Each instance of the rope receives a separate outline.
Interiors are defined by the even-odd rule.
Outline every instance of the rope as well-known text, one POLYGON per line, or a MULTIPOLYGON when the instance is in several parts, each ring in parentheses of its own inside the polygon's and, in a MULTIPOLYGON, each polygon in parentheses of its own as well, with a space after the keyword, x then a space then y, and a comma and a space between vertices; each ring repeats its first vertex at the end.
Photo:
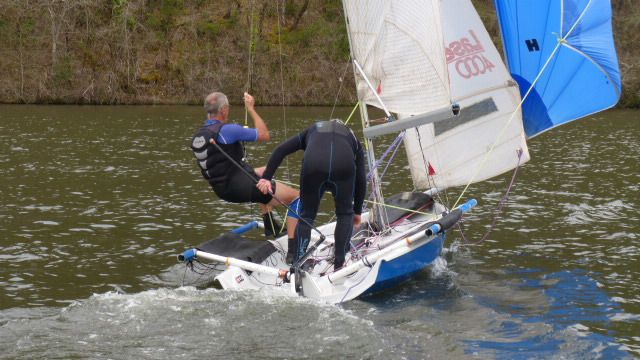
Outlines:
POLYGON ((347 125, 355 112, 358 108, 360 104, 361 103, 357 102, 354 107, 347 119, 346 118, 345 125, 347 125))
MULTIPOLYGON (((406 131, 402 131, 394 140, 392 143, 382 155, 376 162, 367 175, 367 180, 371 182, 374 172, 378 167, 385 159, 391 151, 397 148, 404 136, 405 132, 406 131)), ((380 175, 379 180, 383 179, 380 175)), ((392 159, 392 157, 389 161, 389 163, 392 159)), ((395 150, 394 153, 395 155, 395 150)))
MULTIPOLYGON (((384 178, 385 174, 386 174, 387 170, 391 164, 397 152, 400 147, 398 143, 393 152, 389 158, 389 160, 382 173, 380 177, 380 179, 384 178)), ((404 130, 403 133, 404 135, 404 130)))
MULTIPOLYGON (((278 45, 280 65, 280 80, 282 100, 281 107, 282 105, 282 113, 284 125, 285 135, 285 139, 289 138, 288 137, 288 130, 286 114, 284 82, 283 61, 283 55, 281 37, 280 10, 279 1, 276 1, 277 28, 278 32, 278 45)), ((286 172, 287 180, 290 181, 291 179, 289 162, 289 158, 286 156, 285 161, 287 171, 286 172)), ((284 14, 284 0, 283 0, 282 13, 284 17, 284 14)))
POLYGON ((335 110, 338 99, 343 86, 343 80, 350 65, 351 65, 351 61, 348 61, 343 72, 342 76, 338 79, 340 84, 339 88, 336 94, 331 112, 329 119, 333 119, 334 110, 335 110))
MULTIPOLYGON (((285 214, 284 218, 281 214, 281 218, 283 219, 282 225, 281 225, 279 230, 273 235, 276 237, 283 233, 284 230, 286 226, 286 212, 289 210, 285 208, 284 210, 285 214)), ((274 219, 273 216, 269 215, 268 216, 271 227, 271 229, 277 230, 274 223, 274 219)), ((275 210, 271 209, 267 208, 267 214, 274 211, 275 210)), ((266 228, 266 224, 264 224, 265 226, 266 228)))
MULTIPOLYGON (((253 32, 254 2, 252 0, 250 1, 249 24, 249 36, 248 45, 247 68, 247 81, 245 84, 245 92, 250 93, 252 83, 253 63, 253 32)), ((248 162, 249 158, 244 142, 242 142, 243 158, 248 162)), ((247 128, 248 126, 248 111, 245 105, 244 118, 244 127, 247 128)), ((252 216, 255 216, 254 207, 251 207, 251 212, 252 216)))
MULTIPOLYGON (((245 175, 250 179, 257 185, 258 181, 256 174, 251 174, 241 165, 219 146, 215 141, 211 141, 211 144, 215 146, 219 152, 220 152, 235 166, 245 175)), ((324 241, 325 237, 323 233, 319 230, 314 225, 310 223, 302 217, 299 217, 299 221, 301 221, 311 228, 313 230, 319 234, 320 238, 320 242, 324 241)), ((300 215, 288 205, 290 204, 286 204, 277 197, 276 197, 274 193, 270 192, 271 197, 274 199, 288 210, 297 215, 300 215)))
POLYGON ((433 213, 422 212, 417 210, 414 210, 393 205, 379 203, 375 201, 365 200, 365 202, 370 203, 374 205, 382 206, 386 207, 405 211, 417 214, 428 215, 433 215, 433 213))
MULTIPOLYGON (((438 189, 437 185, 433 177, 434 176, 429 175, 428 165, 430 165, 426 159, 423 149, 420 132, 417 127, 413 129, 415 129, 419 145, 425 171, 427 174, 427 178, 429 183, 432 188, 438 189)), ((445 187, 444 193, 445 201, 443 201, 442 197, 439 191, 435 193, 439 202, 447 206, 450 204, 447 191, 445 187)))
POLYGON ((504 195, 493 212, 493 218, 489 228, 480 240, 476 242, 465 244, 461 244, 461 246, 472 246, 477 245, 481 243, 486 240, 493 229, 505 204, 507 203, 509 196, 510 192, 514 186, 516 181, 517 175, 518 170, 520 166, 520 161, 522 157, 523 152, 521 149, 518 153, 518 162, 515 169, 510 182, 504 195))
MULTIPOLYGON (((252 85, 253 60, 254 41, 253 43, 254 29, 253 19, 254 17, 254 4, 253 0, 250 0, 250 9, 249 20, 250 24, 249 31, 249 38, 247 73, 247 82, 245 85, 245 91, 250 92, 252 85)), ((248 128, 248 112, 245 106, 245 117, 244 126, 248 128)))

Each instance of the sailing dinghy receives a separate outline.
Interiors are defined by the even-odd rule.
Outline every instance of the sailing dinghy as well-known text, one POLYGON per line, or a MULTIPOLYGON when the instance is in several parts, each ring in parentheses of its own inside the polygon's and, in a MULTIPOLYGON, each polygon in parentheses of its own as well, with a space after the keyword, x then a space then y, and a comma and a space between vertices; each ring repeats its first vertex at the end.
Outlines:
POLYGON ((496 0, 509 69, 505 65, 470 0, 343 0, 368 159, 370 188, 374 206, 363 217, 364 227, 354 233, 344 267, 334 271, 332 265, 334 223, 322 225, 312 235, 309 249, 300 261, 292 266, 286 265, 287 237, 265 242, 245 240, 241 234, 261 224, 253 222, 184 252, 178 259, 186 262, 205 261, 223 266, 215 279, 223 289, 255 289, 274 288, 331 303, 339 303, 395 286, 433 263, 441 253, 446 234, 477 202, 472 200, 450 209, 434 199, 442 189, 479 182, 513 169, 529 160, 526 138, 554 126, 613 106, 620 96, 620 80, 611 31, 610 0, 496 0), (404 143, 415 188, 425 192, 407 192, 384 198, 380 186, 380 164, 392 153, 390 148, 376 161, 374 139, 385 134, 398 134, 391 147, 404 143), (388 123, 371 125, 366 105, 381 108, 387 115, 388 123), (576 106, 576 96, 584 96, 589 106, 576 106), (555 69, 563 70, 563 75, 557 75, 555 69))

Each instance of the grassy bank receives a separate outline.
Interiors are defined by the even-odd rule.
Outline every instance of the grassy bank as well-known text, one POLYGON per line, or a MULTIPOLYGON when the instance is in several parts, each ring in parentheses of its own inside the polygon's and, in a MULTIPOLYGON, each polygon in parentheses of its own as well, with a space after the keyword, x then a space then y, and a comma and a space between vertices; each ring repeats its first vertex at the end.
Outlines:
MULTIPOLYGON (((342 104, 353 104, 355 100, 353 76, 348 65, 348 44, 340 0, 300 0, 256 1, 248 0, 74 0, 5 0, 0 2, 0 103, 145 104, 200 103, 203 95, 214 89, 228 93, 232 102, 239 102, 243 90, 249 89, 262 104, 317 105, 331 105, 336 100, 342 104)), ((614 0, 615 28, 625 89, 621 106, 640 107, 640 51, 635 45, 640 35, 640 7, 631 5, 633 0, 614 0)), ((490 32, 497 37, 498 28, 491 0, 475 0, 476 4, 490 32)))

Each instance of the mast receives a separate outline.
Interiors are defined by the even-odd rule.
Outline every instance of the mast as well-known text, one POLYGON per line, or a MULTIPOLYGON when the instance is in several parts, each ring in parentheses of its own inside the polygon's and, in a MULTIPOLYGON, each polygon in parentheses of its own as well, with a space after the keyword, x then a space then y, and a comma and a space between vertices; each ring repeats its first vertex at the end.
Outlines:
MULTIPOLYGON (((372 170, 371 189, 374 200, 374 205, 371 209, 370 215, 370 219, 378 229, 384 229, 388 224, 386 211, 384 207, 384 197, 381 190, 379 176, 377 170, 375 167, 376 160, 373 141, 368 138, 364 138, 367 154, 367 158, 370 171, 372 170)), ((363 126, 363 128, 368 127, 370 124, 368 113, 367 104, 361 99, 359 94, 357 94, 360 104, 359 108, 363 126)), ((343 3, 343 11, 344 13, 350 52, 350 57, 354 60, 355 59, 352 49, 352 41, 348 14, 344 2, 343 3)), ((352 64, 354 76, 357 84, 357 77, 358 72, 355 61, 353 61, 352 64)))
MULTIPOLYGON (((380 181, 377 168, 374 168, 376 161, 374 150, 374 145, 372 140, 368 138, 365 138, 368 162, 370 171, 373 168, 371 183, 372 192, 374 200, 374 206, 371 208, 370 217, 379 230, 388 226, 386 210, 384 206, 384 198, 381 190, 380 181)), ((367 105, 361 102, 360 111, 364 124, 367 128, 369 125, 369 121, 367 105)))

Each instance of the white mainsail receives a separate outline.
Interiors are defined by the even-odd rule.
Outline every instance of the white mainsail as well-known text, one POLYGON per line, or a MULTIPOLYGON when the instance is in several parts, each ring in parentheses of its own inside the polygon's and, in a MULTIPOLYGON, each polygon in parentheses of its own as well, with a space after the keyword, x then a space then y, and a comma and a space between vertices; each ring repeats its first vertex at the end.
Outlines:
MULTIPOLYGON (((395 0, 344 0, 352 55, 362 67, 389 111, 399 113, 420 114, 436 109, 450 107, 450 88, 445 55, 443 51, 443 42, 440 9, 440 0, 395 0)), ((358 98, 369 105, 380 107, 380 104, 362 77, 356 75, 358 98)))
MULTIPOLYGON (((460 115, 456 118, 407 130, 405 142, 411 172, 415 187, 422 189, 433 187, 444 188, 485 180, 507 171, 529 160, 528 152, 519 108, 520 98, 517 86, 509 74, 501 58, 470 0, 447 0, 441 2, 441 20, 445 46, 439 50, 447 59, 452 102, 458 103, 461 108, 460 115)), ((419 114, 407 109, 396 109, 400 118, 419 114)), ((429 37, 437 37, 438 33, 429 33, 429 37)))

